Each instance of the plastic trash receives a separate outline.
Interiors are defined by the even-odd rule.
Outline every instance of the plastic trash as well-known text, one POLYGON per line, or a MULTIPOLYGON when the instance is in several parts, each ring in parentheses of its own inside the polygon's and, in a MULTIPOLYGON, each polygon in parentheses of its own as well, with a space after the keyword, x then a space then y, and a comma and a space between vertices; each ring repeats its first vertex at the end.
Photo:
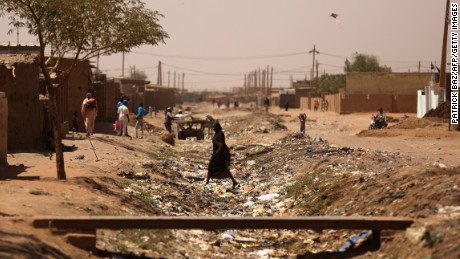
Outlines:
POLYGON ((261 201, 266 201, 274 199, 279 197, 280 195, 277 193, 272 193, 264 195, 258 197, 258 200, 261 201))
POLYGON ((358 247, 364 242, 369 239, 372 235, 372 231, 364 231, 347 239, 347 240, 341 247, 334 251, 334 252, 343 253, 351 249, 357 248, 358 247))
POLYGON ((314 140, 316 142, 321 142, 324 140, 320 137, 315 137, 314 140))

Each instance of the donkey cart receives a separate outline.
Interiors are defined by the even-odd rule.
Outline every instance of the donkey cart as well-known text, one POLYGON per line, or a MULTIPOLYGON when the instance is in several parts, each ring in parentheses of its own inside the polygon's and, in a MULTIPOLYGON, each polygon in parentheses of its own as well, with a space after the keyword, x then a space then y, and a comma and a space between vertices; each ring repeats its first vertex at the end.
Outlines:
POLYGON ((178 139, 183 140, 184 140, 188 137, 196 137, 198 141, 199 140, 203 140, 205 135, 204 133, 205 125, 209 122, 206 120, 197 119, 194 119, 190 120, 181 120, 175 121, 177 125, 177 135, 178 139))

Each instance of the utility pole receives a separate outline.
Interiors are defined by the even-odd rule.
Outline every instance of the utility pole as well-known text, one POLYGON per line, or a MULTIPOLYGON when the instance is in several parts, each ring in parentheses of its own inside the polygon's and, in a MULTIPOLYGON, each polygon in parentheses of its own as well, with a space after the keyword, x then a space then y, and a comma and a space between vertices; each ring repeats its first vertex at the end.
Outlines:
POLYGON ((421 61, 419 61, 418 66, 418 73, 420 73, 421 65, 421 61))
POLYGON ((262 86, 261 88, 262 94, 265 94, 265 78, 266 80, 265 70, 262 70, 262 86))
POLYGON ((319 64, 317 59, 316 62, 316 78, 318 78, 319 64))
POLYGON ((168 89, 170 86, 170 71, 168 71, 168 89))
POLYGON ((97 61, 96 70, 96 74, 99 74, 99 61, 100 55, 99 57, 99 52, 98 50, 97 61))
POLYGON ((271 71, 270 82, 270 86, 269 91, 270 89, 269 93, 271 94, 273 82, 273 67, 271 67, 271 71))
POLYGON ((174 90, 176 87, 176 71, 174 71, 174 75, 173 86, 174 90))
POLYGON ((262 86, 261 73, 260 66, 258 69, 258 75, 259 89, 260 90, 262 86))
POLYGON ((244 93, 247 94, 247 84, 246 86, 247 80, 247 76, 245 73, 244 78, 244 93))
POLYGON ((183 72, 182 74, 182 92, 183 98, 185 98, 185 94, 184 83, 185 74, 183 72))
POLYGON ((257 91, 257 68, 254 72, 254 91, 257 91))
POLYGON ((319 54, 319 53, 316 49, 315 44, 313 49, 309 51, 309 53, 313 53, 312 69, 311 76, 311 81, 313 82, 315 70, 314 67, 315 69, 315 54, 319 54))
MULTIPOLYGON (((447 89, 446 82, 446 59, 448 31, 449 19, 449 13, 450 7, 449 9, 450 0, 446 0, 446 6, 444 22, 444 29, 442 45, 442 55, 441 59, 440 78, 440 82, 439 87, 441 88, 445 88, 446 96, 450 98, 450 89, 447 89)), ((445 98, 448 99, 449 101, 449 98, 445 98)))
POLYGON ((124 78, 124 74, 125 62, 125 52, 122 52, 122 78, 124 78))
POLYGON ((158 68, 157 83, 158 86, 161 86, 162 84, 162 65, 161 61, 159 61, 158 68))

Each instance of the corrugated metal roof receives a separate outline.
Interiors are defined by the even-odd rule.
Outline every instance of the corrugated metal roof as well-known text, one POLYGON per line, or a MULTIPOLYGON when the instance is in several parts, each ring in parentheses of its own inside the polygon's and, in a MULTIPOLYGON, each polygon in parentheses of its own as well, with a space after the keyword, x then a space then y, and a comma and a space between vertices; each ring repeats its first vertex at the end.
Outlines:
POLYGON ((0 64, 4 64, 6 63, 10 64, 19 63, 35 63, 35 61, 38 56, 33 54, 0 54, 0 64))

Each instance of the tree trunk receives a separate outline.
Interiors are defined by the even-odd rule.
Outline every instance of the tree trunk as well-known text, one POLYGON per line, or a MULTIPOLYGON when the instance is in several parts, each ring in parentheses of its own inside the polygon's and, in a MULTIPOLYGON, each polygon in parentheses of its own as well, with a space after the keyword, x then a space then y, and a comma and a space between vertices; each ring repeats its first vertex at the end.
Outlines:
POLYGON ((49 115, 52 122, 55 148, 56 159, 57 179, 62 180, 66 179, 66 175, 64 163, 64 159, 62 143, 61 134, 61 125, 58 111, 56 103, 54 88, 53 89, 52 83, 48 82, 49 106, 49 115))

